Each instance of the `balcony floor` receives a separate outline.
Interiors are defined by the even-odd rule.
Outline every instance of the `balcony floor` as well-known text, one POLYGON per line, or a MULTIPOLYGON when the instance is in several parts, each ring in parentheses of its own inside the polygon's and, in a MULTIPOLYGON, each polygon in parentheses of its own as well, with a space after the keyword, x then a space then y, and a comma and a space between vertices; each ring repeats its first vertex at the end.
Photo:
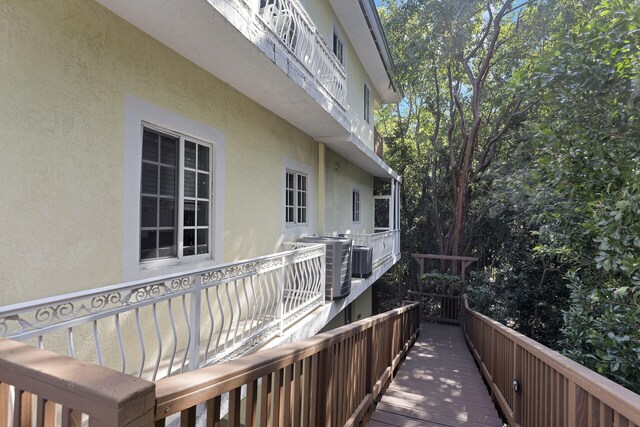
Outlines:
POLYGON ((465 343, 462 328, 453 326, 428 323, 422 325, 421 334, 373 413, 367 426, 497 426, 502 427, 503 423, 498 414, 480 374, 465 343))

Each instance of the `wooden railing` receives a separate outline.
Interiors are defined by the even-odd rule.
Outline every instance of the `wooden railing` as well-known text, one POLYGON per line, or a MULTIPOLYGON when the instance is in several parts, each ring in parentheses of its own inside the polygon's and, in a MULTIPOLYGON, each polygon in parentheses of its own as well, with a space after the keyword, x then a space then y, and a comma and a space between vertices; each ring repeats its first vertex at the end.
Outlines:
POLYGON ((422 306, 421 310, 422 320, 433 322, 460 325, 460 309, 462 297, 451 295, 408 291, 407 301, 419 301, 422 306))
POLYGON ((0 338, 0 426, 31 426, 34 413, 36 426, 71 425, 81 426, 84 419, 88 419, 90 426, 112 425, 117 426, 151 425, 153 421, 154 410, 154 383, 143 380, 102 367, 43 350, 15 341, 0 338))
POLYGON ((151 382, 106 368, 53 353, 12 340, 0 339, 0 427, 31 425, 34 414, 37 426, 62 426, 81 425, 88 420, 89 426, 165 425, 169 416, 172 424, 178 416, 181 425, 194 426, 198 417, 209 426, 255 426, 358 425, 368 419, 374 402, 388 385, 396 369, 415 341, 419 332, 419 304, 412 304, 305 340, 224 363, 151 382))
POLYGON ((228 408, 228 426, 239 426, 242 420, 245 425, 297 426, 322 425, 332 426, 345 425, 352 426, 366 420, 374 402, 392 378, 395 370, 413 344, 419 332, 419 304, 413 304, 295 343, 196 371, 162 379, 157 382, 156 425, 164 425, 165 420, 173 414, 180 414, 181 425, 195 425, 198 405, 204 404, 207 425, 219 425, 221 414, 228 408))
POLYGON ((621 427, 640 427, 640 396, 529 338, 489 318, 470 309, 465 301, 461 314, 465 337, 486 381, 490 386, 493 398, 499 403, 511 426, 547 426, 570 427, 578 426, 621 427))

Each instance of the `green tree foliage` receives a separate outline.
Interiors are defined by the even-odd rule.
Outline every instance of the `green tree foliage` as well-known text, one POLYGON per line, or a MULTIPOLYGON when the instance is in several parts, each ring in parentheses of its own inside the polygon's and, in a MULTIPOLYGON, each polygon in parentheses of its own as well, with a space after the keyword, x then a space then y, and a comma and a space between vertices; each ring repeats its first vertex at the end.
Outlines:
POLYGON ((476 151, 472 151, 462 253, 480 258, 467 289, 473 303, 480 310, 635 391, 640 391, 640 121, 640 66, 640 3, 633 0, 550 0, 509 2, 509 11, 501 21, 498 43, 478 96, 464 62, 466 57, 475 78, 488 51, 487 23, 507 2, 490 2, 491 14, 485 9, 487 2, 443 0, 390 0, 383 3, 382 15, 399 69, 398 74, 407 99, 402 104, 384 109, 378 124, 387 141, 387 160, 403 177, 402 212, 404 263, 393 283, 408 279, 410 252, 452 253, 451 237, 456 214, 455 180, 468 139, 470 124, 479 116, 476 151), (474 99, 479 113, 474 115, 474 99))
POLYGON ((640 392, 640 236, 640 66, 639 57, 640 35, 640 9, 636 2, 613 0, 604 2, 597 9, 598 14, 585 25, 558 39, 551 54, 542 60, 527 85, 543 95, 544 108, 530 123, 538 160, 530 175, 530 182, 536 190, 532 199, 540 222, 538 253, 555 257, 571 269, 566 275, 571 291, 571 304, 565 315, 561 346, 569 356, 632 389, 640 392))

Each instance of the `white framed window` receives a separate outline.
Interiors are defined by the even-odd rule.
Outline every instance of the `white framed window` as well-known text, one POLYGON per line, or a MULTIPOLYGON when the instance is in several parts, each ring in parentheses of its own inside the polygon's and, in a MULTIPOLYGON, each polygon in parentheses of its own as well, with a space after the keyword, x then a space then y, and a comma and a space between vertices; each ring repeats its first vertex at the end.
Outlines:
POLYGON ((357 189, 353 189, 352 196, 352 219, 353 223, 360 223, 360 191, 357 189))
POLYGON ((125 99, 123 238, 123 275, 125 281, 166 274, 170 274, 223 262, 224 147, 224 136, 221 132, 173 112, 127 95, 125 99))
POLYGON ((141 178, 140 262, 150 262, 156 260, 173 258, 182 259, 188 257, 210 257, 212 196, 211 185, 211 156, 212 148, 209 144, 184 135, 165 130, 148 123, 143 123, 141 178))
POLYGON ((364 84, 363 108, 364 114, 364 119, 366 123, 371 124, 371 99, 369 86, 366 84, 364 84))
POLYGON ((285 179, 285 222, 288 224, 307 224, 308 184, 308 176, 303 173, 287 169, 285 179))
POLYGON ((336 57, 341 64, 343 65, 345 64, 344 59, 344 44, 341 38, 337 33, 335 29, 334 28, 333 39, 333 52, 336 57))

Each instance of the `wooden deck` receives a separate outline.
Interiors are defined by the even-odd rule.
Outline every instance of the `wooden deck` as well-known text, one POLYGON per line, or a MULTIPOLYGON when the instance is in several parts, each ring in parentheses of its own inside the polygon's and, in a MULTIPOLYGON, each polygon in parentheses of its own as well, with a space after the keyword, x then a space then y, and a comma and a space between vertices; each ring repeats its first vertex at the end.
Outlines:
POLYGON ((423 324, 421 334, 373 413, 368 425, 372 427, 387 426, 405 426, 409 427, 426 426, 503 426, 487 389, 464 341, 462 328, 429 323, 423 324))

